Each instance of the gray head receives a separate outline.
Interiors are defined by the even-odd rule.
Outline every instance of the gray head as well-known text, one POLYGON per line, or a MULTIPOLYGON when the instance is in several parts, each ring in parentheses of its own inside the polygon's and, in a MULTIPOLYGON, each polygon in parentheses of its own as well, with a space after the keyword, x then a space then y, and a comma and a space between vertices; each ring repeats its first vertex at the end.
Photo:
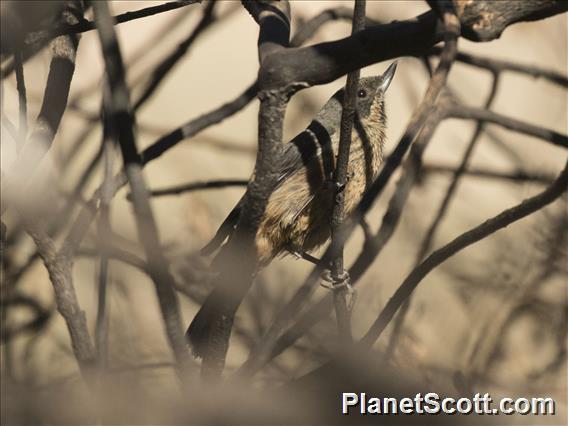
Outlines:
MULTIPOLYGON (((396 70, 397 63, 395 60, 382 75, 362 78, 359 81, 357 95, 357 116, 362 120, 369 118, 376 119, 370 115, 377 115, 376 120, 380 118, 384 119, 384 95, 390 85, 396 70)), ((344 89, 342 88, 336 92, 317 115, 316 120, 323 124, 328 129, 335 126, 339 127, 344 89)))

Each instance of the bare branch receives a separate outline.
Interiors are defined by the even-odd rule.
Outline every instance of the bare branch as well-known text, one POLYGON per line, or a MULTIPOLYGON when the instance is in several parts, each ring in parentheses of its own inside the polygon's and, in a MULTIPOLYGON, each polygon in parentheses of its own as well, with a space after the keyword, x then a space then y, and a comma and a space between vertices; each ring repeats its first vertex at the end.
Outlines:
POLYGON ((290 6, 287 1, 277 2, 273 2, 262 4, 258 2, 247 0, 242 0, 243 5, 259 25, 259 35, 258 44, 259 60, 261 65, 267 57, 276 52, 281 51, 289 46, 290 30, 290 6))
MULTIPOLYGON (((269 197, 278 180, 280 160, 283 148, 282 138, 284 115, 288 98, 295 88, 287 84, 277 88, 264 88, 266 81, 259 77, 259 97, 261 102, 259 113, 259 145, 253 178, 249 184, 242 210, 233 237, 226 246, 222 248, 219 256, 221 260, 220 272, 215 288, 220 300, 211 300, 215 314, 207 319, 207 330, 203 336, 199 336, 199 341, 192 340, 194 353, 203 357, 201 372, 203 378, 217 380, 223 372, 235 312, 252 283, 256 268, 257 258, 255 236, 269 197), (232 265, 239 264, 237 275, 232 265)), ((289 7, 288 1, 280 2, 242 2, 260 26, 258 46, 261 69, 271 57, 285 50, 288 45, 290 25, 289 7)))
POLYGON ((564 169, 555 182, 543 192, 525 200, 520 204, 506 210, 454 239, 449 243, 434 252, 412 271, 390 299, 361 342, 364 346, 371 346, 380 336, 400 306, 412 293, 424 277, 436 267, 460 251, 501 229, 541 209, 554 201, 564 194, 568 186, 568 161, 564 169))
POLYGON ((450 109, 449 116, 455 118, 470 119, 499 125, 513 131, 529 135, 543 140, 564 148, 568 148, 568 136, 559 133, 555 131, 526 123, 485 109, 466 106, 464 105, 455 105, 450 109))
MULTIPOLYGON (((169 1, 160 5, 152 6, 133 11, 129 11, 119 15, 112 17, 115 26, 116 25, 166 12, 197 3, 201 3, 202 0, 184 0, 180 1, 169 1)), ((49 39, 59 36, 64 35, 78 34, 96 29, 96 21, 81 20, 81 22, 71 25, 60 25, 48 30, 32 33, 27 36, 25 41, 28 45, 37 43, 42 40, 49 39)))
MULTIPOLYGON (((506 71, 529 75, 535 78, 543 78, 549 81, 564 87, 568 87, 568 78, 565 76, 552 70, 532 65, 527 65, 514 62, 480 56, 463 52, 459 52, 456 57, 456 61, 458 61, 475 67, 488 70, 495 74, 506 71)), ((433 47, 428 54, 432 54, 439 55, 442 50, 438 47, 433 47)))
POLYGON ((140 97, 134 104, 133 111, 137 111, 156 90, 164 78, 186 53, 194 42, 203 32, 206 29, 214 22, 216 18, 213 14, 214 7, 216 3, 213 1, 209 1, 205 8, 201 19, 188 38, 178 45, 176 49, 161 62, 154 70, 149 81, 140 97))
MULTIPOLYGON (((110 132, 114 129, 111 123, 105 122, 103 130, 103 137, 101 142, 104 159, 104 170, 103 181, 101 185, 100 213, 98 225, 97 237, 102 248, 103 242, 111 240, 112 230, 110 220, 110 203, 113 195, 110 187, 113 174, 113 148, 117 141, 118 135, 110 132)), ((98 271, 98 296, 97 313, 95 329, 95 343, 97 354, 98 367, 101 371, 105 369, 107 363, 108 347, 108 309, 107 297, 109 257, 106 250, 101 249, 98 271)), ((103 95, 103 111, 112 111, 112 106, 110 104, 110 94, 106 85, 103 95)), ((103 120, 110 120, 110 117, 104 115, 103 120)))
MULTIPOLYGON (((194 182, 162 189, 154 190, 150 190, 150 195, 156 197, 172 195, 177 195, 197 190, 208 189, 219 189, 236 186, 246 186, 249 181, 245 180, 231 179, 233 180, 218 180, 198 182, 194 182)), ((130 199, 132 195, 128 194, 127 198, 130 199)))
POLYGON ((346 7, 336 7, 338 8, 327 9, 323 11, 303 24, 290 41, 290 45, 296 47, 303 44, 322 26, 329 21, 338 20, 353 20, 353 10, 346 7))
POLYGON ((265 81, 267 87, 276 88, 299 82, 305 83, 305 87, 327 83, 349 72, 377 62, 405 55, 419 56, 425 53, 434 45, 444 38, 436 16, 433 12, 429 12, 410 20, 373 26, 344 39, 303 47, 286 49, 268 57, 265 65, 260 71, 259 78, 265 81))
POLYGON ((174 290, 174 281, 168 269, 168 264, 160 247, 158 232, 150 205, 138 155, 133 130, 134 121, 130 111, 129 92, 125 82, 125 76, 121 54, 110 14, 106 2, 94 2, 93 6, 111 93, 109 109, 107 113, 109 118, 108 125, 113 126, 111 133, 117 133, 123 157, 125 172, 133 194, 133 202, 139 237, 144 247, 147 261, 149 265, 149 271, 156 288, 167 336, 177 361, 180 374, 183 381, 187 379, 187 371, 190 361, 181 327, 181 319, 177 296, 174 290))
POLYGON ((141 152, 142 164, 145 165, 155 159, 184 139, 190 138, 206 128, 211 126, 220 122, 244 108, 251 101, 255 98, 258 90, 256 82, 251 85, 240 95, 232 101, 225 104, 217 108, 190 121, 154 142, 141 152))
MULTIPOLYGON (((515 172, 510 173, 504 172, 470 167, 461 174, 465 177, 472 177, 486 179, 495 179, 522 183, 523 182, 533 182, 541 184, 549 184, 555 179, 547 174, 537 173, 515 172)), ((450 174, 454 175, 457 169, 451 166, 438 164, 427 164, 422 167, 422 172, 427 176, 440 173, 445 174, 450 174)))
MULTIPOLYGON (((3 181, 2 200, 1 212, 4 213, 9 203, 3 201, 16 197, 14 185, 23 188, 35 171, 41 160, 51 147, 53 141, 66 107, 71 82, 74 71, 76 54, 79 38, 75 35, 57 37, 52 43, 52 57, 43 100, 40 112, 36 121, 35 127, 29 139, 20 152, 16 161, 12 164, 6 177, 3 181)), ((79 2, 69 1, 65 5, 60 18, 62 22, 71 23, 78 22, 83 12, 79 2)))
MULTIPOLYGON (((473 2, 465 2, 458 0, 452 0, 462 27, 462 35, 473 41, 490 41, 500 37, 503 31, 510 25, 518 22, 539 20, 567 11, 568 6, 567 2, 556 0, 533 0, 520 2, 512 1, 504 1, 480 0, 473 2)), ((439 3, 429 0, 428 3, 434 8, 439 8, 439 3)))
POLYGON ((28 221, 26 228, 38 248, 39 253, 48 271, 50 280, 53 286, 57 308, 64 319, 70 334, 73 351, 85 379, 89 382, 91 370, 95 361, 95 351, 88 331, 85 313, 80 307, 72 280, 72 258, 59 254, 52 240, 38 225, 28 221))
MULTIPOLYGON (((346 184, 351 143, 356 107, 358 86, 360 70, 355 70, 348 74, 344 93, 340 126, 340 136, 336 167, 334 171, 333 178, 336 187, 336 191, 331 216, 331 230, 332 244, 338 244, 337 255, 332 261, 331 268, 331 277, 333 281, 334 301, 339 333, 345 343, 352 343, 350 313, 347 306, 347 285, 349 285, 349 278, 344 268, 343 251, 344 247, 342 243, 337 243, 338 232, 344 221, 345 192, 343 190, 346 184)), ((352 35, 364 29, 366 0, 355 0, 352 27, 352 35)))
MULTIPOLYGON (((458 186, 462 175, 468 165, 474 149, 482 133, 483 127, 483 123, 478 121, 475 129, 470 141, 467 146, 459 166, 456 170, 445 196, 426 234, 418 251, 415 262, 414 267, 421 261, 429 250, 434 239, 435 233, 442 221, 458 186)), ((391 357, 397 343, 405 318, 410 306, 411 298, 408 298, 401 310, 395 322, 387 350, 387 358, 391 357)), ((493 80, 490 92, 485 103, 485 109, 489 109, 494 101, 499 87, 500 75, 496 73, 493 76, 493 80)))
POLYGON ((19 126, 18 137, 16 141, 19 150, 24 145, 27 135, 28 128, 27 119, 27 100, 22 57, 21 51, 19 50, 14 55, 17 87, 19 102, 19 126))

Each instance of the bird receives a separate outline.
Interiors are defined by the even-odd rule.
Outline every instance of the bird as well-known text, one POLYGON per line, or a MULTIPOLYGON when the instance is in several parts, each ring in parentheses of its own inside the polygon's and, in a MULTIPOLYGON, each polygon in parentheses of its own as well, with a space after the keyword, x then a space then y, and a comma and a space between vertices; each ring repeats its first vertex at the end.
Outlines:
MULTIPOLYGON (((344 92, 343 87, 329 99, 306 128, 284 145, 277 184, 269 198, 255 237, 258 270, 266 266, 277 256, 290 254, 310 260, 317 260, 308 254, 327 242, 331 235, 331 213, 337 188, 333 183, 333 174, 338 153, 341 115, 344 92)), ((382 75, 359 78, 356 105, 346 182, 344 188, 344 212, 346 219, 355 208, 365 192, 377 178, 383 158, 386 135, 387 118, 385 104, 385 95, 393 79, 397 65, 395 60, 382 75)), ((218 306, 223 297, 222 289, 216 287, 207 298, 188 328, 186 336, 195 356, 202 357, 212 324, 219 315, 230 315, 221 311, 218 306)), ((246 192, 220 226, 212 239, 201 251, 201 255, 208 256, 215 252, 232 236, 242 210, 246 192)), ((233 316, 243 298, 243 294, 234 304, 233 316)), ((218 255, 211 263, 212 270, 217 266, 218 255)))

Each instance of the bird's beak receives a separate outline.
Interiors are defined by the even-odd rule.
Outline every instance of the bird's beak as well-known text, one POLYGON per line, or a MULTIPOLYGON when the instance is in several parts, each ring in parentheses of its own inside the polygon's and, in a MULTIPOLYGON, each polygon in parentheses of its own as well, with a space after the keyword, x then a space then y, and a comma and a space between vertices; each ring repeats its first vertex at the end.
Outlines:
POLYGON ((394 76, 397 66, 397 61, 394 61, 387 69, 383 74, 381 77, 381 81, 379 85, 378 89, 382 91, 383 93, 386 92, 394 76))

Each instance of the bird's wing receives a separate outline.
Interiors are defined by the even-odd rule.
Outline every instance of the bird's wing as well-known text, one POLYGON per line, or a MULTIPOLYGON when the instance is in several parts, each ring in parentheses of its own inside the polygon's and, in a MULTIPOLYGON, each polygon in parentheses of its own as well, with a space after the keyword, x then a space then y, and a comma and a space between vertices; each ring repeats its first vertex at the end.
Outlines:
POLYGON ((278 183, 278 187, 292 174, 308 166, 315 161, 322 161, 324 170, 326 174, 331 173, 333 169, 334 158, 333 160, 332 139, 333 133, 331 133, 319 122, 314 120, 308 127, 289 142, 284 145, 284 149, 278 183))
MULTIPOLYGON (((303 204, 296 207, 295 217, 299 216, 309 205, 324 184, 327 177, 332 173, 334 162, 331 139, 332 135, 319 121, 314 120, 307 128, 288 143, 284 147, 277 188, 293 174, 305 168, 320 168, 318 162, 322 162, 325 176, 318 178, 316 182, 307 182, 314 187, 311 188, 312 195, 303 204)), ((237 204, 220 226, 212 240, 200 250, 202 255, 209 255, 219 248, 235 229, 242 209, 244 196, 237 204)))

